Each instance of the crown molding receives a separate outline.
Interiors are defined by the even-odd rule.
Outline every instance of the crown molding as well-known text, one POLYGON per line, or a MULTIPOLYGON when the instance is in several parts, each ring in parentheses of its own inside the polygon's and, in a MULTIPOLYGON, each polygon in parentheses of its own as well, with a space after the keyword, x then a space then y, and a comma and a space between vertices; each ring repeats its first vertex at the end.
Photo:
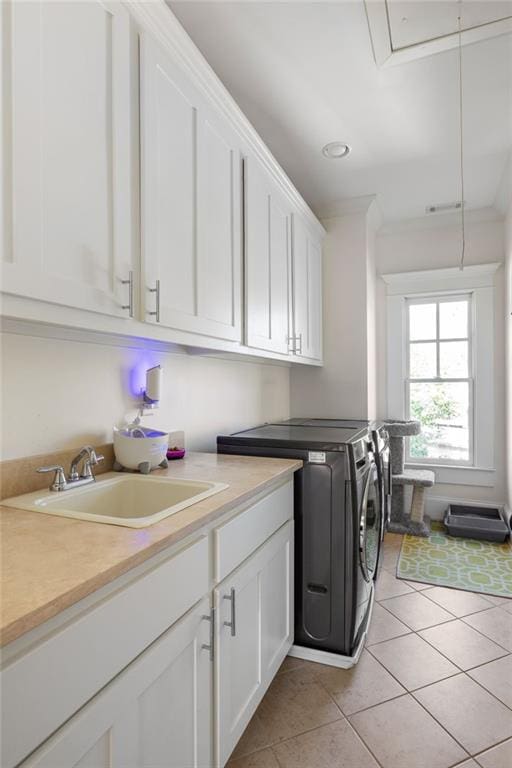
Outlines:
POLYGON ((194 84, 223 116, 247 147, 258 159, 291 201, 296 209, 307 219, 310 225, 322 238, 326 233, 321 223, 307 204, 240 108, 187 33, 164 0, 123 0, 123 4, 127 7, 142 31, 148 32, 170 53, 194 84))
POLYGON ((468 265, 462 270, 458 267, 453 267, 429 270, 421 270, 398 273, 388 273, 379 275, 386 285, 388 295, 403 295, 409 293, 438 292, 454 290, 490 287, 494 286, 494 276, 501 266, 502 262, 493 262, 488 264, 468 265))
MULTIPOLYGON (((387 222, 379 229, 379 236, 393 235, 405 232, 427 230, 436 230, 461 226, 461 216, 460 211, 454 212, 430 214, 424 214, 423 216, 414 218, 387 222)), ((465 209, 465 221, 467 225, 490 222, 502 222, 504 217, 501 212, 494 206, 478 209, 465 209)))

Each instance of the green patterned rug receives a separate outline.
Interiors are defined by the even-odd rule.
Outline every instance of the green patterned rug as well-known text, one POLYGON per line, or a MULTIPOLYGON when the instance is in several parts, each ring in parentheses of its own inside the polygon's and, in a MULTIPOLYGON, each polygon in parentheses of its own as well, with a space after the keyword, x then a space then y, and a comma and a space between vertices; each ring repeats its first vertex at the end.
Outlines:
POLYGON ((442 523, 433 521, 431 535, 427 538, 405 535, 403 540, 397 568, 397 578, 506 597, 512 597, 512 548, 508 542, 501 544, 448 536, 442 523))

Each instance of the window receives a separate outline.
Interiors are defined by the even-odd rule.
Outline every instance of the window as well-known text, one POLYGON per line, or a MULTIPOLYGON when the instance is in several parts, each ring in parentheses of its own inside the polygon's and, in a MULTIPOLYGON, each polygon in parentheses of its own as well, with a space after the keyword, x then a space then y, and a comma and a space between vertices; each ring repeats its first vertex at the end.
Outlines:
POLYGON ((387 352, 386 375, 387 405, 385 416, 395 419, 418 418, 423 422, 422 435, 408 441, 406 467, 433 467, 437 483, 494 487, 495 481, 495 428, 494 379, 495 351, 501 354, 494 335, 495 283, 500 264, 467 265, 462 272, 457 267, 380 275, 387 286, 387 352))
POLYGON ((471 294, 458 294, 444 297, 433 296, 407 300, 406 343, 407 374, 406 379, 406 417, 421 421, 422 432, 408 441, 408 461, 419 463, 433 463, 467 465, 473 464, 473 407, 471 323, 471 294))

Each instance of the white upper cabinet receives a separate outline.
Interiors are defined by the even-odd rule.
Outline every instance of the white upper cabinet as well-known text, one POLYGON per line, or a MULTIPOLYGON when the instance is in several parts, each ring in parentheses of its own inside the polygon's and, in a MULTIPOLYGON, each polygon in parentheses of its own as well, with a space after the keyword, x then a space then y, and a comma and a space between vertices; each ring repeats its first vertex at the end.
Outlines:
POLYGON ((321 241, 310 230, 299 215, 293 214, 293 244, 292 248, 293 258, 293 337, 295 354, 300 357, 316 360, 322 360, 322 260, 321 241))
POLYGON ((3 114, 10 116, 4 123, 2 149, 2 288, 3 292, 127 318, 131 285, 127 282, 133 266, 132 219, 133 162, 132 151, 131 63, 133 54, 129 12, 120 3, 95 2, 25 2, 1 4, 4 54, 2 78, 3 114))
POLYGON ((321 227, 164 2, 66 1, 0 2, 0 38, 2 42, 0 146, 0 263, 4 313, 10 317, 195 346, 271 357, 312 364, 321 362, 321 227))
POLYGON ((289 319, 291 206, 270 176, 254 158, 246 158, 244 165, 245 217, 245 248, 246 342, 248 346, 284 354, 289 352, 289 319))
POLYGON ((142 216, 143 270, 142 288, 145 319, 176 329, 228 340, 241 340, 241 156, 237 138, 226 123, 217 115, 168 53, 164 52, 151 37, 144 35, 141 40, 142 216))

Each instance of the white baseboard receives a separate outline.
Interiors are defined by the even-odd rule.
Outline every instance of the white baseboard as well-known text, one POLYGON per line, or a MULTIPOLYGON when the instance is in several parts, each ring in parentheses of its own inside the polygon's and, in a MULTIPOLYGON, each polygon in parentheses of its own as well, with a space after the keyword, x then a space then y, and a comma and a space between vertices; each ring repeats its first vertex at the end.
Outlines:
POLYGON ((427 494, 425 506, 426 514, 433 520, 443 520, 446 509, 451 504, 461 504, 469 506, 498 507, 506 510, 506 506, 504 503, 488 501, 465 499, 450 497, 431 496, 427 494))

